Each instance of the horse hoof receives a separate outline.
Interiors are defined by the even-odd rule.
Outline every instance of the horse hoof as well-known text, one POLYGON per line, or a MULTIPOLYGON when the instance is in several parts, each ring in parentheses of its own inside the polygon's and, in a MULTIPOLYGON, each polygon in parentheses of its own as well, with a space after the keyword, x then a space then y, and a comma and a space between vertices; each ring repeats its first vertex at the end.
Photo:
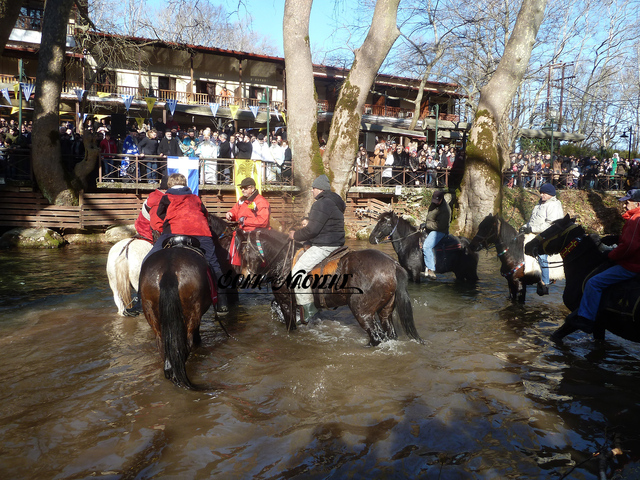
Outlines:
POLYGON ((549 294, 549 290, 547 285, 542 285, 542 284, 537 286, 537 294, 540 296, 548 295, 549 294))
POLYGON ((550 338, 557 343, 562 343, 563 338, 579 329, 567 323, 565 323, 555 331, 553 333, 550 338))

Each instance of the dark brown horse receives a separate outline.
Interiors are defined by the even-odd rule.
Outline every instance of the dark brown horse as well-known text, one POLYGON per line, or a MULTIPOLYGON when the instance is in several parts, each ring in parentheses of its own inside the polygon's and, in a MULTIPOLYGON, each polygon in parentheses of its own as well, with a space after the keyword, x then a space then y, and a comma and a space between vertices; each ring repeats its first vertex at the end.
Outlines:
MULTIPOLYGON (((525 245, 525 250, 529 255, 545 254, 560 254, 563 260, 566 282, 563 298, 564 303, 573 313, 578 309, 582 297, 585 280, 590 276, 612 265, 609 261, 607 253, 602 251, 601 243, 610 243, 609 239, 596 240, 571 218, 567 215, 562 219, 556 220, 551 226, 525 245)), ((604 339, 606 329, 621 337, 634 342, 640 342, 640 309, 635 308, 640 296, 640 283, 636 277, 621 283, 616 284, 604 289, 595 323, 593 335, 597 339, 604 339)), ((577 330, 569 323, 565 323, 554 332, 552 338, 558 341, 577 330)))
MULTIPOLYGON (((317 266, 308 278, 318 282, 318 292, 314 294, 317 307, 330 308, 347 305, 369 337, 369 346, 375 346, 384 341, 397 338, 392 315, 397 315, 405 332, 409 337, 422 342, 414 324, 412 305, 407 291, 408 277, 406 271, 391 257, 377 250, 351 251, 329 262, 320 270, 317 266)), ((241 242, 240 249, 244 274, 264 275, 271 284, 275 299, 283 313, 288 330, 296 329, 297 306, 291 285, 294 278, 291 274, 293 254, 300 246, 289 240, 287 235, 271 230, 258 230, 245 234, 237 233, 237 239, 241 242)))
POLYGON ((207 261, 196 249, 179 246, 160 250, 148 257, 143 264, 140 273, 140 291, 142 308, 145 316, 156 336, 156 343, 164 363, 165 377, 173 381, 176 385, 189 389, 195 388, 188 378, 185 367, 186 361, 192 348, 200 343, 199 329, 201 318, 212 304, 211 278, 207 261))
MULTIPOLYGON (((501 263, 501 275, 507 279, 511 299, 520 303, 524 304, 526 299, 526 285, 538 284, 538 294, 542 293, 541 275, 539 269, 530 273, 525 273, 524 235, 519 233, 506 221, 501 216, 489 214, 480 224, 477 233, 471 242, 470 247, 476 251, 484 248, 488 249, 490 245, 495 245, 497 255, 501 263)), ((531 261, 537 267, 537 262, 531 261)))
MULTIPOLYGON (((422 274, 425 269, 424 257, 421 244, 425 235, 422 231, 418 230, 408 222, 394 212, 385 212, 380 215, 377 223, 370 235, 369 240, 370 244, 377 244, 387 242, 391 243, 397 255, 399 262, 408 273, 411 281, 420 283, 422 274)), ((473 283, 478 281, 477 270, 478 254, 470 249, 468 238, 448 235, 435 247, 436 273, 454 272, 457 281, 473 283)))

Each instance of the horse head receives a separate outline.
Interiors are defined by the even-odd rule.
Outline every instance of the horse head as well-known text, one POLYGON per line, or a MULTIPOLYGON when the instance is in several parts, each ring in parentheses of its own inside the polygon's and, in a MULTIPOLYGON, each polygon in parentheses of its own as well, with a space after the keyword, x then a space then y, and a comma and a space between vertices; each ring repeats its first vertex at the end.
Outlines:
POLYGON ((381 214, 376 225, 370 234, 369 241, 372 244, 376 244, 390 236, 398 224, 399 218, 393 211, 388 211, 381 214))
POLYGON ((575 223, 575 219, 570 217, 568 214, 563 218, 552 222, 551 226, 542 232, 536 235, 536 237, 525 245, 525 254, 532 256, 536 256, 542 254, 554 254, 561 253, 569 244, 572 239, 580 235, 584 235, 584 229, 575 223))
POLYGON ((284 256, 287 252, 287 245, 291 245, 292 250, 294 248, 287 235, 273 230, 261 229, 257 229, 247 233, 239 231, 236 234, 236 247, 239 251, 242 262, 242 274, 265 274, 270 273, 271 269, 281 266, 284 256))
POLYGON ((478 231, 472 240, 469 246, 471 250, 476 252, 484 248, 488 249, 490 245, 495 243, 499 239, 500 225, 500 217, 497 215, 488 214, 481 222, 478 228, 478 231))
POLYGON ((217 237, 221 237, 222 235, 227 234, 230 229, 238 223, 236 222, 228 222, 224 219, 217 216, 213 214, 209 213, 208 217, 208 221, 209 227, 213 235, 217 237))

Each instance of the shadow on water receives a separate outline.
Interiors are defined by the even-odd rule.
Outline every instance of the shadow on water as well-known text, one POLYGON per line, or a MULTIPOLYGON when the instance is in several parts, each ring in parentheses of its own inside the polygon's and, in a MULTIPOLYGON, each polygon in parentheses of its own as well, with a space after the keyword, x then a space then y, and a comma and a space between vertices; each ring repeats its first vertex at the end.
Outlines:
POLYGON ((424 346, 403 337, 374 348, 366 348, 366 335, 346 308, 324 312, 318 320, 291 333, 272 315, 269 296, 241 296, 241 306, 222 320, 232 337, 228 339, 209 312, 202 321, 202 346, 193 352, 186 366, 193 382, 213 386, 210 392, 188 392, 176 388, 163 377, 161 361, 145 318, 117 317, 103 268, 108 247, 66 254, 24 255, 5 276, 0 291, 17 290, 15 299, 2 304, 0 360, 5 368, 0 372, 0 470, 5 478, 280 478, 557 478, 575 468, 568 478, 598 478, 597 460, 586 461, 615 432, 633 458, 639 450, 635 417, 640 392, 636 382, 640 368, 637 346, 611 337, 603 349, 584 336, 574 334, 560 347, 547 338, 567 314, 561 299, 561 285, 554 286, 549 297, 529 295, 526 306, 512 305, 495 256, 481 256, 480 283, 472 287, 454 283, 452 275, 409 287, 417 329, 426 342, 424 346), (52 273, 49 289, 43 271, 52 273), (30 272, 35 278, 24 278, 21 272, 30 272), (35 290, 19 285, 29 281, 35 290))

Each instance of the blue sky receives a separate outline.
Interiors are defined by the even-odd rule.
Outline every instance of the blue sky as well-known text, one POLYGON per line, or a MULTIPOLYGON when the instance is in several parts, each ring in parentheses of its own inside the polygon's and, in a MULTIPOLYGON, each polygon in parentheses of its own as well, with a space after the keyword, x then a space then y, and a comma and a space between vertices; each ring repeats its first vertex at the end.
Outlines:
MULTIPOLYGON (((283 56, 283 32, 282 28, 285 0, 218 0, 229 12, 239 11, 240 15, 247 11, 253 16, 253 29, 261 34, 270 36, 274 39, 279 56, 283 56), (239 3, 243 4, 238 8, 239 3)), ((341 17, 351 10, 357 2, 353 0, 315 0, 312 7, 310 22, 310 30, 309 34, 313 52, 317 48, 329 48, 338 46, 332 19, 334 15, 341 17)))

